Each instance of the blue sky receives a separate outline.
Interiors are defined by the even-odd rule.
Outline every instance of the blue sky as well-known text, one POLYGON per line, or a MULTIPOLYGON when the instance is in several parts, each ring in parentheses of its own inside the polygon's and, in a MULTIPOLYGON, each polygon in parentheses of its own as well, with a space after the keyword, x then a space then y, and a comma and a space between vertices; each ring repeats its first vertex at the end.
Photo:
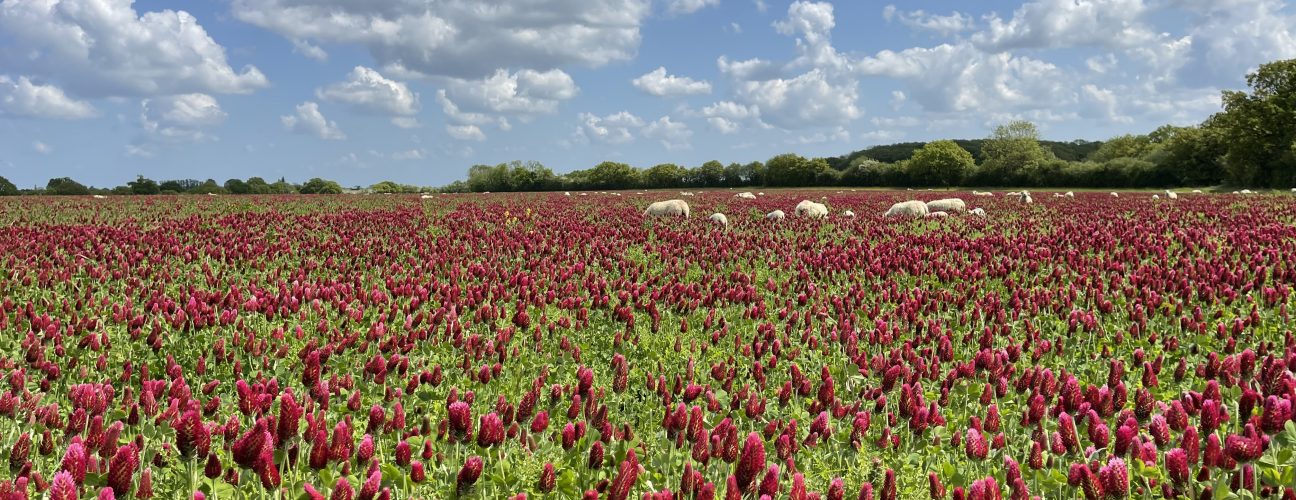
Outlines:
POLYGON ((67 176, 98 186, 119 185, 141 174, 154 178, 333 178, 347 185, 366 185, 382 180, 438 186, 462 177, 471 164, 535 159, 561 173, 611 159, 639 166, 761 160, 782 152, 831 157, 881 142, 984 137, 995 124, 1014 119, 1031 119, 1051 140, 1092 139, 1149 131, 1162 124, 1195 124, 1219 109, 1219 90, 1243 87, 1243 74, 1267 61, 1296 57, 1296 16, 1281 0, 1103 0, 827 2, 756 0, 243 0, 171 2, 116 0, 0 0, 0 174, 23 186, 42 185, 50 177, 67 176))

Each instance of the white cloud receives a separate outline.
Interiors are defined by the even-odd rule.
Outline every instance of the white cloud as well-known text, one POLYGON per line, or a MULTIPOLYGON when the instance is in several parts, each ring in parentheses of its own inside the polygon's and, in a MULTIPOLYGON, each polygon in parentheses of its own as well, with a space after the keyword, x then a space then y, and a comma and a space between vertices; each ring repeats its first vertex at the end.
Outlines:
POLYGON ((793 129, 827 125, 844 124, 859 117, 863 113, 856 104, 858 93, 855 81, 831 82, 825 72, 815 69, 790 79, 779 78, 770 80, 741 82, 737 84, 737 94, 744 100, 757 107, 762 120, 772 125, 787 129, 793 129))
POLYGON ((391 120, 392 124, 400 128, 407 129, 419 128, 421 124, 415 117, 393 117, 391 120))
POLYGON ((346 80, 316 90, 316 96, 324 101, 344 103, 364 112, 401 117, 410 117, 417 114, 420 108, 419 95, 409 90, 407 84, 386 78, 377 71, 363 66, 356 66, 346 80))
POLYGON ((890 105, 893 111, 897 111, 907 102, 907 96, 904 91, 894 90, 891 93, 890 105))
POLYGON ((1182 69, 1182 76, 1190 85, 1238 85, 1246 72, 1254 70, 1261 64, 1280 59, 1296 58, 1296 17, 1287 13, 1284 2, 1277 0, 1235 0, 1204 2, 1200 0, 1178 0, 1173 2, 1187 8, 1194 14, 1187 36, 1187 60, 1182 69))
POLYGON ((1102 56, 1095 56, 1085 59, 1086 68, 1095 73, 1106 74, 1117 66, 1118 62, 1114 54, 1109 53, 1102 56))
POLYGON ((809 135, 802 135, 790 142, 798 144, 816 144, 832 142, 847 142, 850 138, 850 134, 845 128, 839 127, 831 131, 819 131, 809 135))
POLYGON ((885 50, 856 62, 857 70, 864 75, 891 77, 906 83, 909 87, 906 96, 921 105, 925 110, 937 112, 1004 111, 1062 106, 1074 102, 1074 93, 1066 87, 1070 80, 1062 70, 1048 62, 1004 53, 988 54, 963 41, 956 45, 944 44, 929 48, 916 47, 897 52, 885 50))
POLYGON ((312 135, 325 140, 342 140, 347 137, 338 127, 336 122, 327 120, 319 110, 318 103, 307 101, 297 106, 295 115, 289 115, 281 116, 281 121, 284 127, 291 132, 312 135))
POLYGON ((700 81, 687 77, 669 75, 663 66, 658 68, 637 78, 632 81, 635 87, 651 95, 662 97, 707 94, 711 92, 712 88, 710 83, 704 80, 700 81))
POLYGON ((43 154, 48 154, 52 152, 53 148, 47 144, 43 142, 39 141, 32 142, 32 149, 38 153, 43 154))
POLYGON ((900 11, 893 5, 888 5, 884 8, 883 15, 888 22, 895 20, 912 29, 930 31, 943 36, 949 36, 975 29, 975 22, 972 16, 955 11, 948 15, 930 14, 922 10, 908 11, 900 11))
POLYGON ((233 0, 232 11, 238 19, 267 29, 290 39, 364 45, 382 68, 397 66, 416 73, 471 79, 487 77, 500 67, 546 70, 573 65, 595 67, 635 58, 641 39, 640 26, 651 12, 651 0, 531 0, 524 2, 482 2, 478 0, 319 0, 306 3, 298 0, 233 0))
POLYGON ((209 130, 223 123, 228 116, 220 107, 215 98, 209 95, 196 93, 141 100, 140 122, 147 140, 151 142, 196 142, 210 139, 209 130))
POLYGON ((0 31, 12 46, 0 52, 0 65, 58 83, 76 95, 88 97, 119 96, 159 96, 193 92, 212 93, 247 93, 268 85, 265 75, 251 65, 236 72, 227 62, 225 49, 213 40, 192 15, 183 11, 164 10, 137 14, 130 0, 34 0, 0 2, 0 31))
POLYGON ((0 116, 7 115, 25 117, 54 118, 71 120, 89 118, 96 115, 96 111, 89 103, 69 98, 59 86, 35 84, 25 76, 19 77, 16 81, 5 75, 0 75, 0 116))
POLYGON ((301 54, 306 57, 318 61, 327 61, 328 57, 328 53, 322 48, 307 41, 298 39, 291 40, 293 47, 293 52, 301 54))
POLYGON ((687 125, 681 122, 672 121, 669 116, 664 116, 644 127, 642 134, 645 138, 658 140, 664 148, 671 151, 689 149, 691 148, 690 140, 692 132, 687 125))
POLYGON ((528 115, 554 112, 561 101, 571 100, 580 92, 568 73, 556 69, 542 72, 531 70, 523 70, 513 73, 501 68, 483 80, 451 80, 447 86, 445 100, 451 101, 459 108, 471 112, 486 112, 510 115, 528 115))
POLYGON ((1159 36, 1139 19, 1148 9, 1142 0, 1038 0, 1025 3, 1014 12, 1012 18, 1006 21, 996 15, 988 16, 988 29, 972 36, 973 43, 985 50, 993 52, 1026 48, 1055 48, 1091 45, 1124 48, 1134 47, 1154 41, 1159 36))
POLYGON ((761 124, 759 117, 759 109, 754 106, 749 106, 730 101, 722 101, 703 108, 702 113, 712 128, 724 134, 730 134, 738 132, 744 124, 761 124))
POLYGON ((1086 84, 1081 87, 1081 100, 1080 115, 1084 117, 1101 119, 1109 122, 1124 123, 1131 123, 1133 119, 1118 112, 1121 108, 1115 93, 1109 89, 1099 87, 1093 84, 1086 84))
POLYGON ((706 7, 719 5, 720 0, 670 0, 667 7, 667 12, 671 14, 688 14, 693 13, 701 9, 706 7))
POLYGON ((476 141, 481 141, 485 140, 485 135, 478 126, 469 124, 470 125, 447 125, 446 130, 449 135, 455 139, 463 141, 471 140, 476 141))
POLYGON ((633 131, 644 126, 643 120, 627 111, 622 111, 604 117, 600 117, 587 113, 580 113, 579 117, 580 123, 576 132, 577 138, 590 139, 609 144, 620 144, 629 142, 634 139, 633 131))
POLYGON ((778 68, 769 61, 757 58, 740 61, 731 61, 725 56, 720 56, 717 60, 717 66, 720 72, 736 80, 763 80, 778 77, 778 68))

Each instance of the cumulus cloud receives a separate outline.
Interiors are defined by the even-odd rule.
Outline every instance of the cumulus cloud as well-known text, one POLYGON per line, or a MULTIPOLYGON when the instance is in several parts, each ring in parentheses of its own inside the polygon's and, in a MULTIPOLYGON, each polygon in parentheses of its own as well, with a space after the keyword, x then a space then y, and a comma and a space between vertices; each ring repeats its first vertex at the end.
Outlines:
POLYGON ((756 58, 739 61, 731 61, 725 56, 720 56, 717 60, 717 66, 720 72, 731 78, 738 80, 762 80, 776 78, 779 74, 777 66, 767 60, 756 58))
POLYGON ((328 60, 328 53, 322 48, 307 41, 298 39, 291 40, 293 47, 293 51, 311 59, 322 62, 328 60))
POLYGON ((987 29, 972 36, 973 43, 985 50, 993 52, 1026 48, 1052 48, 1088 45, 1127 48, 1149 43, 1159 36, 1140 19, 1148 9, 1143 0, 1038 0, 1025 3, 1015 11, 1010 19, 1005 20, 995 15, 989 16, 987 29))
POLYGON ((420 107, 418 94, 409 90, 407 84, 386 78, 377 71, 363 66, 356 66, 346 80, 316 90, 316 96, 322 100, 347 104, 361 111, 377 114, 400 116, 411 116, 417 114, 420 107))
POLYGON ((673 151, 692 148, 689 142, 692 135, 690 128, 685 123, 672 121, 669 116, 664 116, 644 127, 642 134, 645 138, 658 140, 665 149, 673 151))
POLYGON ((140 121, 147 140, 153 142, 195 142, 212 139, 208 131, 226 121, 227 115, 220 107, 215 98, 209 95, 195 93, 142 100, 141 105, 140 121))
POLYGON ((579 93, 579 89, 567 73, 557 69, 545 71, 523 70, 512 73, 500 68, 483 80, 451 80, 446 89, 446 98, 462 109, 472 112, 485 112, 520 115, 550 113, 555 111, 560 102, 572 99, 579 93))
POLYGON ((525 2, 482 2, 478 0, 376 0, 360 2, 352 0, 233 0, 232 11, 237 18, 294 40, 358 44, 365 47, 382 68, 399 67, 414 73, 472 79, 487 77, 500 67, 546 70, 574 65, 597 67, 613 62, 629 60, 636 56, 641 39, 640 26, 651 12, 652 0, 532 0, 525 2))
POLYGON ((9 1, 0 4, 0 63, 23 73, 58 83, 75 95, 87 97, 120 96, 152 96, 191 93, 248 93, 268 85, 266 78, 255 66, 234 70, 227 61, 225 49, 210 37, 193 16, 184 11, 163 10, 138 14, 129 0, 42 0, 38 1, 9 1))
POLYGON ((446 125, 446 131, 452 138, 463 141, 471 140, 476 141, 482 141, 486 139, 485 135, 478 126, 469 124, 470 125, 446 125))
POLYGON ((297 106, 294 115, 281 116, 281 122, 286 129, 292 132, 310 135, 326 140, 342 140, 347 137, 339 128, 335 122, 327 120, 319 110, 318 103, 307 101, 297 106))
POLYGON ((849 79, 843 82, 831 82, 827 74, 818 68, 789 79, 780 78, 770 80, 741 82, 737 84, 737 95, 758 108, 762 120, 772 125, 787 129, 793 129, 847 123, 862 115, 861 109, 857 106, 858 92, 856 82, 849 79))
POLYGON ((580 123, 576 132, 578 139, 589 139, 608 144, 622 144, 632 141, 635 137, 633 131, 645 126, 643 120, 627 111, 623 111, 602 117, 587 113, 580 113, 579 118, 580 123))
POLYGON ((927 48, 916 47, 897 52, 886 50, 858 61, 857 68, 862 75, 885 76, 905 82, 910 90, 905 94, 928 111, 951 112, 1006 110, 1064 105, 1073 101, 1073 93, 1068 91, 1066 74, 1053 64, 1032 58, 1017 56, 1005 52, 987 54, 964 42, 927 48))
POLYGON ((632 81, 633 85, 640 90, 651 95, 662 97, 707 94, 711 92, 712 88, 710 83, 704 80, 699 81, 688 77, 669 75, 663 66, 658 68, 637 78, 632 81))
POLYGON ((1279 0, 1224 0, 1207 2, 1200 0, 1176 0, 1171 2, 1188 10, 1194 15, 1187 34, 1185 47, 1187 60, 1181 66, 1181 74, 1187 84, 1203 86, 1210 85, 1236 85, 1241 82, 1244 73, 1270 61, 1296 57, 1296 17, 1286 12, 1285 3, 1279 0))
POLYGON ((922 10, 908 11, 901 11, 894 5, 887 5, 883 11, 883 17, 889 22, 893 20, 897 21, 901 24, 916 30, 929 31, 944 36, 949 36, 975 29, 975 21, 971 16, 957 11, 947 15, 941 15, 928 13, 922 10))
POLYGON ((0 115, 24 117, 49 118, 65 119, 69 120, 89 118, 96 115, 96 111, 89 103, 68 97, 60 87, 33 83, 27 76, 21 76, 16 81, 5 75, 0 75, 0 115))
POLYGON ((719 5, 720 0, 670 0, 667 6, 667 12, 671 14, 688 14, 693 13, 706 7, 719 5))
POLYGON ((47 154, 52 152, 53 148, 47 144, 43 142, 39 141, 32 142, 32 149, 36 152, 42 154, 47 154))
POLYGON ((759 109, 754 106, 749 106, 730 101, 721 101, 703 108, 701 113, 713 129, 724 134, 732 134, 737 132, 746 124, 761 124, 759 117, 759 109))

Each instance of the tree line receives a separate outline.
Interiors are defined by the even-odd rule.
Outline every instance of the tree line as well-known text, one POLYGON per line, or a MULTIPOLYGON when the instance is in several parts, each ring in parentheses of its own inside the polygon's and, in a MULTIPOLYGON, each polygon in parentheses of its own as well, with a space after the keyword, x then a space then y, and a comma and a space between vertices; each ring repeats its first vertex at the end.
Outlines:
MULTIPOLYGON (((669 163, 642 168, 608 160, 591 168, 558 174, 536 161, 471 166, 467 178, 438 189, 443 192, 596 190, 746 187, 862 186, 904 187, 908 186, 1149 188, 1154 187, 1227 185, 1234 187, 1286 189, 1296 184, 1296 92, 1296 59, 1269 62, 1245 77, 1250 91, 1224 91, 1221 111, 1194 126, 1163 126, 1147 134, 1118 136, 1105 141, 1041 141, 1037 127, 1028 121, 1014 121, 1000 125, 985 139, 914 142, 877 146, 832 158, 806 158, 796 154, 781 154, 760 162, 726 164, 713 160, 692 168, 669 163)), ((280 179, 272 184, 258 177, 218 184, 213 180, 171 180, 158 182, 143 177, 111 189, 89 188, 67 177, 51 179, 43 189, 21 190, 0 176, 0 195, 27 194, 83 195, 88 194, 334 194, 346 191, 336 182, 318 178, 296 185, 280 179)), ((355 192, 398 193, 428 192, 423 188, 384 181, 355 192)))

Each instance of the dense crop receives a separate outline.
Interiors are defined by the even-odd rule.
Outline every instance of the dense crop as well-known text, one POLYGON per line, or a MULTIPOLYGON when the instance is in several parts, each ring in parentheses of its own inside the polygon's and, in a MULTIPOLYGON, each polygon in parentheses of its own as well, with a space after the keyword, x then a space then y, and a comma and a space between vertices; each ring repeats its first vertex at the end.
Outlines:
POLYGON ((481 196, 149 199, 25 199, 0 203, 0 500, 15 498, 461 498, 981 498, 1257 495, 1292 498, 1296 475, 1296 342, 1289 313, 1296 284, 1296 205, 1290 196, 1184 196, 1177 200, 1086 193, 1024 205, 1003 197, 977 200, 990 216, 884 220, 879 213, 911 193, 779 192, 748 201, 715 191, 692 197, 693 219, 641 217, 650 196, 485 195, 481 196), (855 218, 763 220, 763 214, 827 194, 830 212, 855 211, 855 218), (728 213, 727 228, 695 214, 728 213))

